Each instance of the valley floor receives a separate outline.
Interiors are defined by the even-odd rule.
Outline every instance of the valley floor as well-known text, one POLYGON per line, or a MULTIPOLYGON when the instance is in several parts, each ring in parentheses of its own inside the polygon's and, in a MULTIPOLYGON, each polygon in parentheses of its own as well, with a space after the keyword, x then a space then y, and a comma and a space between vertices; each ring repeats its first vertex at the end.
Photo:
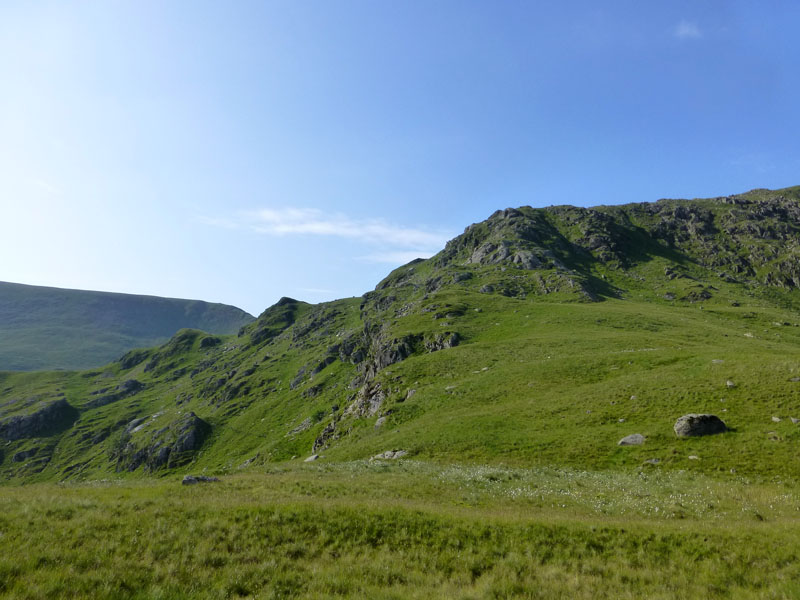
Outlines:
POLYGON ((0 596, 12 598, 595 598, 800 598, 800 490, 795 481, 752 481, 734 474, 710 476, 686 471, 660 472, 657 467, 603 472, 546 467, 527 469, 479 465, 453 465, 403 460, 280 465, 222 477, 220 482, 183 487, 178 477, 5 487, 0 495, 0 596))

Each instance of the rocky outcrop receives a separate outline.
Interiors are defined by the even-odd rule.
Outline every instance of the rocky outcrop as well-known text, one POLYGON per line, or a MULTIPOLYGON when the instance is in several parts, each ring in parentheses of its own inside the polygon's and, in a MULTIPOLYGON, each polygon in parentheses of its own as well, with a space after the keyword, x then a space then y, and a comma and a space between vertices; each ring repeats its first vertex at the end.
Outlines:
MULTIPOLYGON (((796 190, 755 190, 746 194, 700 201, 684 200, 662 200, 658 202, 588 208, 569 206, 554 206, 543 208, 522 207, 497 211, 487 220, 470 226, 461 235, 447 243, 445 249, 431 260, 438 267, 461 269, 466 266, 491 266, 508 273, 499 279, 508 280, 514 271, 556 271, 576 282, 575 290, 591 301, 598 295, 616 295, 620 291, 591 277, 592 262, 623 271, 656 255, 673 261, 664 274, 670 280, 685 275, 677 273, 676 268, 688 264, 707 269, 706 278, 785 288, 800 288, 800 265, 796 258, 795 242, 800 234, 800 204, 796 190)), ((706 301, 710 293, 706 287, 686 301, 706 301)), ((528 293, 538 294, 547 293, 546 288, 531 288, 528 293)), ((495 289, 508 290, 506 280, 495 289)))
POLYGON ((111 393, 98 396, 85 403, 85 408, 98 408, 120 400, 138 393, 145 387, 144 384, 135 379, 130 379, 125 381, 117 387, 115 391, 111 393))
POLYGON ((38 452, 38 448, 34 447, 27 450, 16 452, 12 457, 12 462, 23 462, 29 458, 35 457, 38 452))
POLYGON ((191 411, 166 426, 152 433, 146 430, 139 431, 135 439, 126 431, 112 450, 112 456, 116 458, 118 471, 124 470, 133 471, 143 465, 146 471, 154 471, 164 468, 172 468, 188 463, 193 457, 195 452, 199 450, 211 430, 210 425, 191 411))
POLYGON ((136 349, 128 352, 119 359, 119 362, 122 369, 127 370, 133 368, 148 358, 150 354, 150 350, 144 350, 136 349))
POLYGON ((263 344, 275 338, 295 323, 300 305, 306 304, 284 296, 274 305, 265 310, 254 323, 241 330, 239 336, 249 332, 250 344, 254 346, 263 344))
POLYGON ((200 344, 200 348, 204 349, 216 347, 222 342, 221 338, 214 336, 206 336, 201 340, 200 344))
POLYGON ((718 416, 711 414, 689 414, 679 417, 674 426, 674 431, 678 437, 702 436, 723 433, 728 430, 725 424, 718 416))
POLYGON ((375 384, 368 384, 362 387, 358 392, 355 399, 344 411, 344 416, 367 417, 375 415, 379 410, 386 397, 386 395, 382 388, 380 382, 375 384))
POLYGON ((317 452, 327 447, 332 440, 336 439, 337 435, 336 426, 336 421, 335 419, 325 426, 325 427, 313 443, 312 448, 312 455, 316 456, 317 452))
POLYGON ((52 433, 70 426, 77 419, 78 413, 64 398, 42 405, 35 411, 25 415, 17 415, 0 421, 0 438, 10 441, 26 438, 45 436, 52 433))
POLYGON ((287 437, 291 437, 309 429, 312 425, 312 421, 311 418, 307 418, 297 426, 291 430, 286 434, 287 437))
POLYGON ((428 352, 433 352, 444 349, 451 348, 458 345, 460 341, 460 335, 456 332, 445 332, 435 335, 430 338, 424 339, 424 346, 428 352))

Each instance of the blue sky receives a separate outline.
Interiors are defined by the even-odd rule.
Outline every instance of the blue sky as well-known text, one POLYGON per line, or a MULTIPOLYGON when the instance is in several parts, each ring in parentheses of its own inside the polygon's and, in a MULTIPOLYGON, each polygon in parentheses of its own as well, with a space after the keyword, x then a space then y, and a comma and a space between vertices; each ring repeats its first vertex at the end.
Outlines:
POLYGON ((0 5, 0 281, 196 298, 234 304, 256 314, 285 294, 314 302, 364 293, 395 267, 416 256, 429 256, 469 224, 507 206, 566 204, 590 206, 677 197, 703 197, 800 184, 800 50, 796 42, 800 3, 771 1, 578 2, 362 1, 198 2, 35 2, 7 0, 0 5))

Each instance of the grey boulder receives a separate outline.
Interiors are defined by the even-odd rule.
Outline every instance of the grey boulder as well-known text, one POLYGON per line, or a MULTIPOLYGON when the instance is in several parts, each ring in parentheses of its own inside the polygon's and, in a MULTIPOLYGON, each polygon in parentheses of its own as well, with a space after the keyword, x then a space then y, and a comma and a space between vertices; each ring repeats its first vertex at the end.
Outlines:
POLYGON ((619 446, 635 446, 644 444, 646 438, 642 434, 636 433, 627 436, 621 439, 618 443, 619 446))
POLYGON ((715 415, 709 414, 688 414, 678 418, 674 426, 674 431, 678 437, 699 436, 717 434, 727 431, 726 425, 720 418, 715 415))

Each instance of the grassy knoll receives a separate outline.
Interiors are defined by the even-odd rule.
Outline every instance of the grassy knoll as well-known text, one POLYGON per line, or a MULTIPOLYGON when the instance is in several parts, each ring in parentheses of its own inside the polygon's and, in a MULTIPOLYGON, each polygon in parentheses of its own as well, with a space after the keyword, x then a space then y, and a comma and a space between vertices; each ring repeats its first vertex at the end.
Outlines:
POLYGON ((800 594, 800 565, 797 561, 799 494, 795 483, 754 483, 740 478, 724 480, 691 473, 593 472, 565 469, 521 469, 493 466, 440 465, 415 461, 282 466, 228 477, 218 483, 184 488, 175 478, 144 481, 106 481, 64 485, 40 484, 4 489, 0 502, 0 530, 7 552, 0 560, 0 594, 16 598, 333 598, 595 598, 602 595, 617 598, 792 598, 800 594))

